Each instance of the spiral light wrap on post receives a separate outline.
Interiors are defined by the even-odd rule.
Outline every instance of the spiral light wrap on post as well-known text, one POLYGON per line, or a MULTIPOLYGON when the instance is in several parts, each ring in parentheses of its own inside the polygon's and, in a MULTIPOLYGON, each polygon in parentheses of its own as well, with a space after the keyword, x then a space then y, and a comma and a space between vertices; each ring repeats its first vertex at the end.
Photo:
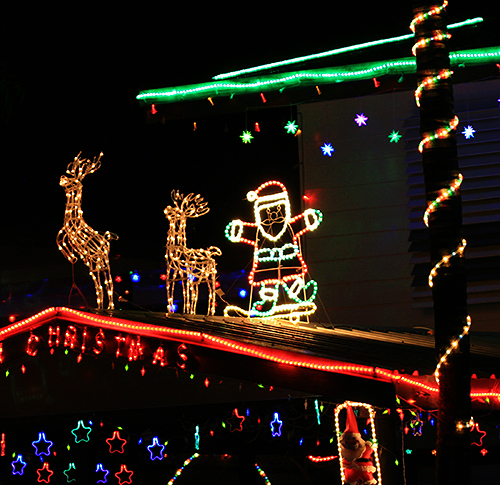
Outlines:
MULTIPOLYGON (((431 214, 446 200, 457 195, 463 180, 463 175, 458 173, 458 177, 453 181, 448 189, 443 189, 438 197, 433 201, 429 203, 424 213, 423 220, 426 226, 429 227, 429 219, 431 214)), ((424 78, 415 91, 415 98, 417 106, 420 107, 420 101, 422 92, 427 89, 434 89, 439 83, 449 79, 453 73, 450 69, 444 69, 434 75, 430 75, 424 78)), ((457 128, 459 120, 456 115, 446 126, 432 132, 425 133, 417 148, 421 154, 425 147, 434 140, 448 137, 450 132, 457 128)), ((434 378, 439 385, 440 369, 447 360, 449 355, 457 348, 461 340, 469 331, 471 324, 471 317, 467 315, 466 322, 460 335, 453 339, 450 345, 440 357, 434 372, 434 378)), ((457 257, 462 257, 467 243, 464 238, 456 250, 447 255, 444 255, 441 259, 432 269, 428 277, 429 288, 434 286, 434 279, 437 275, 439 268, 449 265, 452 258, 457 257)), ((419 40, 414 45, 411 51, 415 56, 418 49, 426 47, 429 43, 448 39, 451 37, 447 32, 439 31, 435 31, 433 36, 419 40)), ((432 9, 427 12, 417 15, 410 24, 410 28, 415 34, 415 26, 434 15, 440 14, 448 5, 448 1, 444 0, 443 4, 432 9)))

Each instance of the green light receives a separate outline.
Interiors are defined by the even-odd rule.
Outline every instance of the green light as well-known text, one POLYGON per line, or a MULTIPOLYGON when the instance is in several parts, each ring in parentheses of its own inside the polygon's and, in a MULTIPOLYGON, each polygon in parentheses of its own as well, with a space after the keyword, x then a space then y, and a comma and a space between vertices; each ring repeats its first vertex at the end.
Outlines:
POLYGON ((243 143, 248 144, 246 143, 251 143, 251 140, 254 138, 249 131, 244 131, 242 135, 239 137, 242 139, 243 143))
POLYGON ((295 122, 296 121, 288 121, 284 128, 287 130, 287 133, 295 134, 297 132, 298 126, 295 122))
MULTIPOLYGON (((321 58, 328 57, 344 53, 368 48, 385 44, 398 42, 410 39, 414 37, 414 33, 400 36, 363 43, 335 49, 321 53, 308 55, 254 67, 217 75, 211 78, 215 80, 225 79, 255 72, 298 63, 321 58)), ((452 29, 475 24, 482 22, 484 18, 478 17, 477 18, 471 19, 458 23, 448 25, 447 28, 452 29)))
MULTIPOLYGON (((274 74, 233 82, 221 81, 142 91, 135 98, 146 103, 168 103, 193 100, 219 96, 231 96, 235 94, 245 94, 296 87, 313 86, 320 84, 331 84, 341 82, 355 81, 372 79, 384 75, 399 75, 416 72, 416 60, 412 57, 383 61, 379 61, 347 66, 274 74)), ((466 64, 471 65, 478 65, 500 61, 500 48, 499 46, 450 53, 450 65, 455 66, 466 64)))
POLYGON ((390 140, 390 142, 398 143, 402 136, 396 131, 394 129, 388 137, 390 140))

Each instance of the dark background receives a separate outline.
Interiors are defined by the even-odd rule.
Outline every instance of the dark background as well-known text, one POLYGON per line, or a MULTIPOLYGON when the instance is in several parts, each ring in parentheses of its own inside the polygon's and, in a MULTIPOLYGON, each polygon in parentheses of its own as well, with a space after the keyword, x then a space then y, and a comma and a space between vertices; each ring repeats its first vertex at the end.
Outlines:
MULTIPOLYGON (((293 108, 250 110, 244 113, 197 118, 186 102, 186 116, 153 126, 146 123, 145 110, 134 97, 142 90, 210 81, 215 74, 408 33, 412 15, 411 2, 374 3, 359 5, 306 5, 209 4, 141 5, 93 8, 81 3, 62 10, 45 5, 2 12, 0 23, 2 52, 0 60, 1 137, 0 218, 0 298, 3 302, 2 317, 8 313, 5 306, 17 294, 25 295, 16 308, 30 309, 25 296, 40 291, 57 277, 63 279, 52 304, 62 304, 71 285, 71 267, 58 252, 54 237, 62 226, 65 198, 58 179, 78 152, 89 159, 104 151, 101 168, 84 180, 83 205, 86 222, 96 230, 115 232, 121 239, 112 242, 112 273, 163 268, 167 225, 162 209, 170 203, 171 190, 200 193, 208 201, 211 213, 188 224, 188 246, 195 247, 219 246, 224 254, 219 259, 219 272, 239 271, 252 261, 248 248, 229 243, 224 237, 224 228, 231 219, 253 220, 250 204, 244 200, 247 192, 273 177, 285 183, 292 194, 292 213, 300 212, 300 176, 297 138, 287 135, 282 126, 294 115, 293 108), (262 128, 250 145, 244 145, 238 137, 245 128, 252 129, 256 121, 262 128)), ((448 24, 479 16, 485 17, 485 25, 495 25, 499 9, 491 3, 449 2, 448 24)), ((462 38, 473 47, 498 45, 498 39, 481 32, 493 32, 483 27, 462 38)), ((411 41, 400 46, 396 57, 388 46, 375 51, 380 59, 411 56, 411 41)), ((340 58, 341 65, 364 60, 359 56, 340 58)), ((88 279, 86 269, 79 262, 74 269, 88 279)))

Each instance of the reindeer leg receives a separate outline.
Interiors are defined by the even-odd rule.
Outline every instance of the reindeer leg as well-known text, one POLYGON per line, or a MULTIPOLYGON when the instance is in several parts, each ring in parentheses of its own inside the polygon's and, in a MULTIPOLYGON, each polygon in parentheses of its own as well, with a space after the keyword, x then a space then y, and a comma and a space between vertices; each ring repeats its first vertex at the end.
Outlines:
POLYGON ((99 272, 95 273, 97 272, 90 270, 90 274, 94 282, 96 294, 97 306, 98 309, 103 309, 103 290, 102 286, 100 282, 99 272))

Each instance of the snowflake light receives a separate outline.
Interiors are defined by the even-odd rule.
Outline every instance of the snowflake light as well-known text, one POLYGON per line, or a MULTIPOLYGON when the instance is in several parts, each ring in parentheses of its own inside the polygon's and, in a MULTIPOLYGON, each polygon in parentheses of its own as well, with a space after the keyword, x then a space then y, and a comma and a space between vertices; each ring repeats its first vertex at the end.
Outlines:
POLYGON ((247 316, 271 321, 278 318, 284 318, 296 322, 303 316, 310 315, 316 311, 315 299, 317 291, 317 283, 312 280, 306 283, 307 266, 302 256, 300 242, 300 237, 307 232, 316 229, 322 221, 322 213, 318 210, 310 208, 292 218, 290 203, 286 188, 281 182, 271 181, 263 184, 255 190, 247 193, 247 200, 254 203, 255 222, 245 222, 235 219, 226 226, 226 237, 232 242, 243 242, 254 247, 253 265, 248 278, 251 287, 258 289, 258 300, 251 303, 251 309, 247 311, 233 305, 226 306, 224 316, 247 316), (255 228, 255 239, 242 238, 245 227, 255 228), (304 223, 298 232, 294 231, 293 225, 299 221, 304 223))
POLYGON ((298 125, 295 123, 295 119, 294 121, 288 121, 286 125, 285 126, 286 131, 287 129, 287 133, 295 134, 296 133, 298 129, 298 125))
POLYGON ((400 135, 398 131, 393 130, 389 136, 388 137, 390 140, 390 142, 398 143, 399 141, 402 137, 402 135, 400 135))
POLYGON ((331 144, 332 143, 326 143, 326 141, 322 147, 321 145, 321 149, 324 156, 329 156, 331 157, 335 150, 331 144))
POLYGON ((476 132, 471 125, 468 125, 464 130, 462 133, 465 137, 467 139, 474 138, 474 133, 476 132))
POLYGON ((357 114, 354 120, 358 125, 360 127, 364 125, 366 126, 366 122, 368 119, 362 112, 361 114, 357 114))
POLYGON ((59 250, 73 265, 80 257, 88 268, 94 283, 98 309, 103 309, 103 295, 105 286, 108 299, 108 309, 114 309, 113 294, 113 280, 111 276, 109 259, 110 241, 118 237, 108 231, 102 233, 94 230, 83 220, 82 201, 82 182, 86 175, 93 173, 101 166, 102 153, 92 161, 80 158, 80 153, 67 168, 66 175, 61 176, 60 185, 64 188, 66 195, 66 205, 63 228, 59 232, 56 239, 59 250))
POLYGON ((205 282, 208 287, 208 314, 215 315, 215 305, 216 263, 214 257, 222 254, 218 247, 212 246, 206 249, 194 249, 186 247, 186 224, 187 218, 196 218, 208 213, 209 209, 201 196, 192 193, 185 196, 177 191, 172 191, 171 195, 174 205, 165 207, 164 212, 169 222, 169 228, 167 237, 166 252, 167 277, 166 282, 168 309, 172 311, 174 304, 174 284, 179 281, 183 284, 184 313, 195 314, 198 298, 200 283, 205 282))
POLYGON ((242 139, 243 143, 248 144, 246 143, 251 143, 251 140, 254 138, 249 131, 244 131, 242 135, 239 137, 242 139))

